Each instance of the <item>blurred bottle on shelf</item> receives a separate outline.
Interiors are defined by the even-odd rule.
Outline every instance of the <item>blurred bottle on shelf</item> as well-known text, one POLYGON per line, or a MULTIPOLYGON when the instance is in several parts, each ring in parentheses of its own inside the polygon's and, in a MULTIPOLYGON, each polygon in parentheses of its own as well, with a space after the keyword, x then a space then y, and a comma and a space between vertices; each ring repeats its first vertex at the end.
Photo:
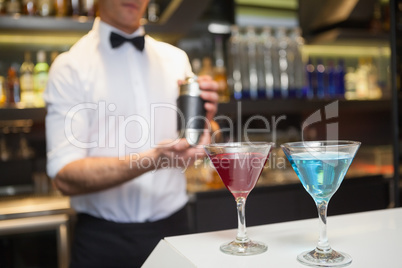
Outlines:
POLYGON ((295 27, 295 28, 291 30, 290 37, 290 45, 289 49, 292 53, 293 57, 293 60, 288 61, 292 67, 293 73, 292 77, 289 82, 289 87, 292 92, 294 92, 294 96, 298 98, 303 98, 306 85, 305 72, 305 64, 303 60, 302 53, 302 49, 304 45, 304 40, 301 34, 301 30, 299 27, 295 27))
POLYGON ((24 61, 21 65, 20 70, 20 81, 21 97, 21 101, 25 106, 30 107, 34 105, 34 65, 32 61, 31 60, 31 53, 27 50, 24 55, 24 61))
POLYGON ((213 70, 212 61, 210 57, 204 57, 202 60, 202 66, 199 72, 199 75, 207 75, 211 77, 213 77, 213 70))
POLYGON ((6 85, 6 101, 7 105, 9 105, 13 106, 20 103, 20 88, 18 76, 17 72, 15 67, 11 66, 8 70, 7 80, 6 85))
POLYGON ((228 102, 230 99, 230 95, 228 87, 226 70, 224 58, 223 43, 222 36, 216 36, 215 39, 215 48, 214 52, 215 60, 215 64, 213 68, 213 78, 218 84, 218 88, 219 102, 228 102))
POLYGON ((227 47, 228 71, 228 84, 232 94, 236 100, 249 98, 254 99, 264 97, 269 99, 274 98, 305 98, 310 99, 314 98, 321 99, 379 99, 389 95, 389 72, 387 71, 389 63, 389 55, 380 48, 378 56, 374 57, 360 57, 358 66, 354 65, 359 56, 344 58, 340 57, 336 58, 329 57, 327 53, 319 54, 315 51, 311 55, 303 54, 309 51, 303 49, 304 41, 299 28, 287 29, 283 27, 278 27, 274 29, 267 27, 260 29, 253 27, 240 28, 234 24, 227 47), (350 70, 351 64, 354 68, 353 74, 350 70))
POLYGON ((5 79, 4 77, 0 75, 0 107, 5 105, 6 100, 5 79))
POLYGON ((36 1, 32 0, 22 0, 22 14, 25 15, 31 16, 36 15, 37 10, 36 9, 36 1))
POLYGON ((45 51, 41 50, 40 49, 37 53, 37 62, 34 68, 34 88, 35 100, 34 102, 35 106, 40 107, 44 107, 43 93, 46 87, 48 76, 49 66, 46 60, 46 55, 45 51))
POLYGON ((44 17, 51 16, 54 14, 54 4, 52 0, 37 0, 37 12, 39 15, 44 17))
POLYGON ((96 13, 96 1, 94 0, 81 0, 81 8, 82 12, 80 13, 84 16, 93 17, 95 17, 96 13))
POLYGON ((9 0, 7 1, 6 2, 6 13, 10 15, 14 15, 22 13, 21 12, 21 2, 18 0, 9 0))
POLYGON ((326 74, 325 72, 326 78, 326 82, 325 86, 326 88, 326 92, 325 97, 328 98, 336 98, 336 71, 335 66, 333 60, 329 60, 326 67, 326 74))
MULTIPOLYGON (((346 69, 343 58, 335 59, 326 59, 325 61, 321 58, 316 58, 313 60, 310 56, 305 68, 306 72, 306 78, 307 80, 303 96, 309 99, 315 98, 322 99, 342 99, 347 97, 348 98, 355 98, 355 81, 353 85, 349 82, 348 89, 350 93, 346 93, 346 75, 345 71, 346 69)), ((347 78, 353 78, 354 82, 354 73, 347 78)))
POLYGON ((279 61, 280 83, 279 90, 280 88, 280 96, 283 98, 288 98, 289 94, 289 55, 288 50, 290 42, 286 32, 286 28, 280 26, 277 30, 276 37, 278 41, 278 49, 279 61))
POLYGON ((71 14, 71 7, 72 1, 70 0, 54 0, 54 13, 56 17, 61 17, 70 16, 71 14))
POLYGON ((7 14, 6 1, 7 0, 0 0, 0 15, 2 15, 7 14))
POLYGON ((378 74, 378 85, 380 88, 382 92, 382 97, 387 99, 391 98, 391 90, 390 83, 389 83, 391 79, 390 77, 389 58, 387 52, 387 48, 382 47, 384 48, 379 48, 379 56, 377 59, 376 63, 378 74))
POLYGON ((354 67, 347 67, 346 69, 345 78, 345 82, 344 80, 345 86, 345 99, 350 100, 352 100, 357 99, 356 88, 356 72, 354 67))
POLYGON ((355 59, 348 59, 349 65, 346 67, 345 59, 341 58, 335 59, 326 59, 325 61, 321 58, 315 58, 316 65, 313 64, 313 59, 310 57, 306 67, 307 87, 309 92, 314 92, 311 97, 322 99, 342 99, 353 100, 380 99, 385 97, 387 85, 386 70, 383 75, 379 71, 378 64, 387 65, 380 62, 384 59, 375 59, 371 56, 360 56, 357 60, 359 64, 351 66, 355 59), (383 77, 380 79, 381 74, 383 77))
POLYGON ((307 85, 305 96, 309 99, 312 99, 315 95, 315 87, 316 89, 315 80, 316 82, 315 75, 315 67, 313 64, 311 57, 309 57, 308 62, 306 66, 307 85))
POLYGON ((345 68, 344 61, 341 57, 341 59, 339 59, 337 65, 335 69, 335 96, 338 98, 344 98, 345 96, 345 68))
POLYGON ((147 18, 149 22, 153 22, 154 23, 159 21, 160 9, 159 4, 154 0, 150 0, 148 4, 147 14, 147 18))
POLYGON ((216 168, 212 168, 212 164, 209 159, 206 159, 205 168, 209 168, 209 176, 208 176, 204 179, 206 184, 207 189, 221 189, 225 187, 222 180, 219 175, 215 169, 216 168))
POLYGON ((271 99, 279 97, 283 98, 294 97, 303 98, 303 93, 306 89, 305 65, 302 56, 302 49, 304 42, 299 28, 292 29, 288 35, 286 27, 277 27, 275 33, 271 27, 266 26, 261 29, 257 29, 253 26, 249 26, 242 30, 237 26, 233 26, 232 29, 231 37, 228 43, 228 64, 229 72, 228 82, 235 98, 236 99, 252 98, 250 99, 265 98, 271 99))
POLYGON ((326 97, 327 95, 325 84, 325 67, 321 58, 317 60, 316 71, 316 97, 320 99, 322 99, 326 97))
POLYGON ((240 42, 240 52, 239 59, 241 63, 240 66, 242 90, 241 91, 241 99, 246 99, 250 97, 250 81, 249 62, 249 58, 248 60, 249 55, 248 50, 249 50, 247 36, 243 31, 240 36, 241 37, 240 42))
POLYGON ((287 92, 288 90, 287 96, 283 96, 286 98, 292 98, 296 97, 295 82, 295 65, 294 63, 296 55, 296 47, 295 49, 296 44, 294 42, 290 37, 291 36, 288 32, 287 36, 288 40, 288 44, 286 50, 287 69, 286 72, 288 79, 288 83, 287 92))
MULTIPOLYGON (((224 185, 218 174, 207 156, 196 160, 193 165, 191 165, 186 169, 185 173, 187 180, 187 188, 189 192, 202 190, 219 189, 224 188, 224 185)), ((224 142, 224 137, 220 131, 221 127, 219 125, 216 121, 212 120, 211 122, 211 129, 214 134, 211 138, 213 143, 220 143, 224 142)))
POLYGON ((245 88, 248 88, 249 96, 252 99, 258 99, 258 86, 257 63, 257 41, 258 43, 255 26, 248 26, 246 30, 245 37, 244 36, 245 43, 247 60, 248 70, 245 71, 244 76, 245 77, 244 81, 247 80, 245 84, 245 88), (248 83, 248 87, 246 86, 248 83))
POLYGON ((228 85, 231 91, 231 93, 235 99, 242 99, 242 87, 241 68, 242 64, 241 63, 241 37, 239 27, 234 24, 231 28, 231 36, 228 42, 228 75, 228 85))
POLYGON ((266 85, 264 60, 264 56, 265 50, 264 52, 263 32, 263 28, 260 32, 260 30, 256 29, 256 41, 255 39, 256 47, 256 57, 255 55, 256 63, 257 87, 258 94, 257 97, 260 98, 265 98, 266 96, 266 85))
POLYGON ((198 159, 194 164, 189 166, 185 171, 185 175, 187 180, 187 189, 189 192, 206 191, 204 190, 219 189, 224 188, 224 185, 222 181, 216 171, 212 166, 208 157, 203 159, 198 159))
POLYGON ((373 63, 373 59, 370 57, 359 57, 359 64, 356 70, 355 80, 356 94, 356 99, 380 99, 382 96, 382 91, 379 86, 378 79, 378 71, 376 67, 373 63))
POLYGON ((355 79, 356 79, 355 83, 356 91, 356 98, 359 99, 365 99, 367 98, 369 94, 368 77, 368 68, 366 60, 366 58, 360 56, 358 66, 356 70, 356 74, 355 79))
POLYGON ((80 16, 81 8, 80 1, 82 0, 72 0, 70 1, 71 3, 70 2, 71 10, 71 14, 73 17, 77 17, 80 16))
POLYGON ((373 61, 372 57, 368 57, 366 63, 367 61, 367 75, 368 95, 368 99, 380 99, 382 96, 382 92, 379 86, 378 76, 378 72, 377 68, 374 63, 373 65, 373 61))
POLYGON ((257 48, 258 60, 259 85, 265 92, 265 97, 271 100, 274 96, 274 89, 275 81, 279 81, 279 70, 275 63, 278 62, 277 47, 277 43, 275 38, 272 34, 272 28, 267 26, 263 28, 260 36, 257 48))

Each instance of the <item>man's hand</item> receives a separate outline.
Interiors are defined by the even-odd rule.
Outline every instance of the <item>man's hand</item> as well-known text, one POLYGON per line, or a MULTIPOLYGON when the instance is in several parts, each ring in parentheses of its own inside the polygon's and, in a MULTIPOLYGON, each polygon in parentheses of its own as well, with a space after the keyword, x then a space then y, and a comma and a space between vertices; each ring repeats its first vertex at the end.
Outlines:
MULTIPOLYGON (((191 164, 198 159, 205 157, 205 152, 202 146, 211 142, 211 130, 207 123, 204 132, 201 136, 198 144, 194 146, 190 146, 190 145, 185 138, 178 140, 166 140, 160 143, 156 149, 158 157, 161 157, 170 162, 172 167, 181 168, 186 168, 190 164, 191 164)), ((200 97, 205 101, 206 119, 211 122, 216 113, 218 108, 218 93, 217 95, 218 86, 217 82, 213 80, 210 76, 199 76, 198 81, 200 88, 202 91, 200 97)))
POLYGON ((205 101, 206 117, 208 120, 212 120, 216 113, 217 113, 218 107, 218 96, 217 92, 218 88, 218 83, 215 81, 209 76, 199 76, 198 78, 198 82, 201 90, 202 90, 200 97, 205 101))

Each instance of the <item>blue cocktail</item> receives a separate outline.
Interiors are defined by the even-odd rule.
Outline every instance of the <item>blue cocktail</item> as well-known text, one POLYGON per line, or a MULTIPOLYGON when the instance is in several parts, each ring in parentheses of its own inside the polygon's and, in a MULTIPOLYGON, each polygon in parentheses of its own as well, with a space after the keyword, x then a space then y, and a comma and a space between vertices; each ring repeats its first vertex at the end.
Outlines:
POLYGON ((316 249, 302 253, 296 258, 303 264, 320 267, 338 267, 345 266, 351 263, 352 259, 349 255, 333 250, 330 246, 327 238, 326 229, 327 206, 330 199, 339 187, 360 145, 360 142, 344 141, 312 141, 308 142, 302 142, 286 143, 281 146, 285 154, 306 190, 313 198, 317 206, 320 224, 320 237, 316 249))

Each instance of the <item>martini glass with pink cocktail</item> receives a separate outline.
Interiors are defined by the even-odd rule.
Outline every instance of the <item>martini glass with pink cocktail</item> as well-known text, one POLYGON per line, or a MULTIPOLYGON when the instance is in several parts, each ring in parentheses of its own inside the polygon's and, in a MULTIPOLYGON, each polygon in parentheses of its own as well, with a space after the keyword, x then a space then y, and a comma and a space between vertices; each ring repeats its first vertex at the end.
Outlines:
POLYGON ((265 252, 268 248, 264 243, 250 240, 247 236, 245 218, 245 205, 247 197, 256 184, 261 174, 269 155, 270 150, 274 145, 274 143, 260 142, 249 143, 241 142, 236 142, 232 143, 226 143, 205 145, 204 147, 213 165, 226 187, 232 194, 236 200, 238 219, 238 229, 236 239, 230 242, 223 244, 220 248, 222 252, 234 255, 253 255, 265 252))

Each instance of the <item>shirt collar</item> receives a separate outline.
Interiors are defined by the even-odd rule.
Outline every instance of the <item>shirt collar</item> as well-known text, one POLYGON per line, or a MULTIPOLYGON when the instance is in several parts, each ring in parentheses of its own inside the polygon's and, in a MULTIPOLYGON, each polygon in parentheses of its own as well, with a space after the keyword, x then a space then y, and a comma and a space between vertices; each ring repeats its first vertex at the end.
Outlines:
POLYGON ((133 37, 145 35, 145 30, 143 26, 141 26, 134 32, 130 34, 128 34, 104 22, 98 17, 96 17, 93 24, 92 30, 98 33, 99 34, 100 44, 105 48, 112 51, 114 49, 111 47, 110 40, 110 36, 111 32, 114 32, 123 36, 127 38, 133 38, 133 37))

